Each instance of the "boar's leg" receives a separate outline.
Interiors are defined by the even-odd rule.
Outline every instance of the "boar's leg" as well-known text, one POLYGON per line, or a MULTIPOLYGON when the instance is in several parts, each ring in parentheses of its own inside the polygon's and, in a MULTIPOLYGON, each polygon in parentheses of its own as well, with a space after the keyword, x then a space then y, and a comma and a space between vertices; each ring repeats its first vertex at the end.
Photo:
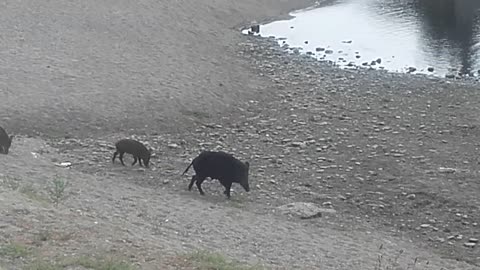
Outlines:
MULTIPOLYGON (((117 156, 118 152, 116 151, 115 151, 112 158, 112 162, 113 164, 117 156)), ((0 149, 1 151, 0 152, 3 152, 3 150, 1 146, 0 149)))
POLYGON ((227 181, 223 180, 219 182, 221 182, 221 183, 225 188, 224 194, 226 195, 229 200, 230 198, 230 192, 232 184, 232 182, 231 181, 227 181))
POLYGON ((134 166, 137 162, 138 160, 136 156, 132 156, 134 157, 134 162, 133 160, 132 166, 134 166))
POLYGON ((123 158, 124 152, 120 152, 119 158, 121 162, 121 163, 124 167, 125 165, 123 161, 123 158))
POLYGON ((206 177, 198 177, 197 175, 193 175, 190 184, 189 183, 188 188, 189 192, 191 190, 194 183, 196 182, 197 187, 201 195, 205 195, 202 188, 201 187, 202 182, 204 181, 206 177))
POLYGON ((138 158, 138 162, 141 168, 142 166, 143 168, 142 160, 139 156, 138 158))
POLYGON ((188 186, 188 190, 190 191, 191 190, 193 185, 196 180, 196 175, 193 175, 191 179, 191 181, 189 185, 188 186))
POLYGON ((198 177, 197 176, 196 185, 201 195, 205 195, 205 194, 201 186, 201 185, 206 178, 207 177, 198 177))

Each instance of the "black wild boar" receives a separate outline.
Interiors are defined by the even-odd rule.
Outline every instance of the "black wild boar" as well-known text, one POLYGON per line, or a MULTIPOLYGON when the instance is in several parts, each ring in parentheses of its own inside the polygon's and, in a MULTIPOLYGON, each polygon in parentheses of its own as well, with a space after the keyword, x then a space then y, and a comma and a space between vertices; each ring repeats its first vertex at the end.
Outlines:
POLYGON ((8 135, 4 129, 5 128, 0 127, 0 153, 4 154, 8 154, 9 153, 9 149, 11 145, 14 135, 8 136, 8 135))
POLYGON ((203 151, 200 155, 193 159, 193 160, 183 173, 182 175, 185 174, 192 164, 196 174, 192 176, 191 182, 188 186, 188 190, 190 190, 195 182, 198 189, 201 195, 205 194, 201 187, 202 182, 208 177, 219 180, 220 182, 225 188, 224 194, 230 199, 230 190, 233 183, 239 183, 244 188, 246 192, 250 192, 248 179, 249 175, 249 162, 242 162, 234 157, 230 154, 223 152, 203 151))
POLYGON ((148 167, 151 155, 151 150, 147 149, 143 144, 135 140, 131 139, 123 139, 118 141, 115 145, 116 146, 116 150, 114 154, 112 160, 113 164, 118 153, 119 154, 119 158, 123 166, 125 166, 123 161, 123 157, 124 153, 128 153, 133 155, 134 159, 132 166, 136 164, 137 160, 140 166, 142 166, 142 160, 145 167, 148 167))

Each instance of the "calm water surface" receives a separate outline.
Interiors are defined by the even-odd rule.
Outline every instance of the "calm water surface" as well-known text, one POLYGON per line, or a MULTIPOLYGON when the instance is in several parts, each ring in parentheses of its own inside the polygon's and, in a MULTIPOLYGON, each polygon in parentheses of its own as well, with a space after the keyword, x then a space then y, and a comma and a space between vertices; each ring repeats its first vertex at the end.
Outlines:
POLYGON ((279 39, 280 44, 288 44, 292 51, 295 47, 300 48, 300 52, 312 54, 319 59, 332 61, 345 68, 383 68, 391 71, 433 74, 439 76, 450 74, 468 74, 472 76, 478 76, 480 65, 480 0, 338 0, 329 2, 317 8, 291 13, 295 18, 288 20, 274 22, 260 27, 260 36, 274 36, 279 39))

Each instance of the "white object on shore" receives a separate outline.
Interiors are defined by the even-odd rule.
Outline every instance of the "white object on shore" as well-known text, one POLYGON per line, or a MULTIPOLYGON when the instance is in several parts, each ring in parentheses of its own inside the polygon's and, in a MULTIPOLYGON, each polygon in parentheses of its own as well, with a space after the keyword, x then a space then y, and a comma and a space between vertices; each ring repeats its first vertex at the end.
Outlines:
POLYGON ((62 163, 57 163, 54 165, 61 167, 67 168, 72 166, 72 163, 70 162, 60 162, 62 163))

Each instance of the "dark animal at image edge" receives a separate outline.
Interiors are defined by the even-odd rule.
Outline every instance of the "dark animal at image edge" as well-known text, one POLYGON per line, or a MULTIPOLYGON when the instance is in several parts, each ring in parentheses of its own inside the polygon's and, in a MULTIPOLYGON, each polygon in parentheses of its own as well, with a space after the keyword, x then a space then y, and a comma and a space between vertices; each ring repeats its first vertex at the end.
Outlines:
POLYGON ((244 188, 246 192, 250 191, 248 179, 249 171, 249 162, 243 162, 237 159, 230 154, 222 152, 203 151, 200 155, 193 159, 193 160, 183 173, 182 176, 187 172, 192 165, 195 171, 195 175, 193 175, 187 190, 190 190, 195 182, 201 195, 205 195, 205 194, 201 186, 202 182, 208 177, 219 180, 220 182, 225 188, 224 194, 230 199, 230 190, 233 183, 239 183, 244 188))
POLYGON ((9 149, 11 145, 14 135, 8 136, 4 128, 0 127, 0 153, 4 154, 8 154, 9 153, 9 149))
POLYGON ((151 150, 147 149, 143 144, 135 140, 131 139, 122 139, 115 144, 116 150, 114 154, 112 160, 113 164, 118 153, 122 165, 125 166, 123 159, 124 153, 128 153, 133 155, 134 161, 131 166, 134 166, 138 162, 141 167, 142 165, 142 160, 145 167, 148 167, 151 155, 151 150))

